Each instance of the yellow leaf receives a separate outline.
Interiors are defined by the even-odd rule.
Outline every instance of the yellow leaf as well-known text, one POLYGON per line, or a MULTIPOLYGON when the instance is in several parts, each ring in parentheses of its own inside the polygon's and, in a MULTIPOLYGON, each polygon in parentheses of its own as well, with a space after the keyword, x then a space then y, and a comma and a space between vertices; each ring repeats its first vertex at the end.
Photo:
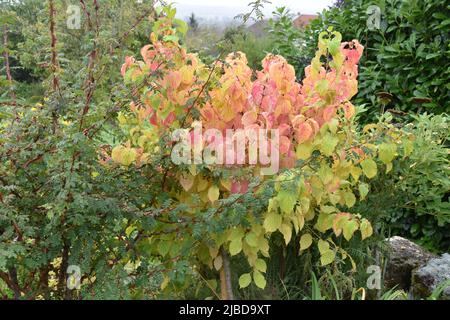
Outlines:
MULTIPOLYGON (((192 164, 188 169, 190 173, 194 176, 197 176, 197 166, 194 164, 192 164)), ((201 191, 203 190, 199 190, 197 191, 201 191)))
POLYGON ((312 242, 312 238, 311 234, 307 233, 305 235, 304 233, 300 239, 300 250, 305 250, 309 248, 311 246, 312 242))
POLYGON ((318 175, 320 179, 325 185, 329 183, 333 180, 333 172, 331 168, 327 165, 326 164, 322 164, 318 171, 318 175))
POLYGON ((388 173, 392 170, 393 166, 392 162, 387 164, 386 165, 386 173, 388 173))
POLYGON ((296 151, 296 153, 297 159, 302 160, 306 160, 311 157, 312 153, 314 148, 312 143, 310 142, 305 142, 307 143, 303 143, 297 146, 296 151))
POLYGON ((360 199, 363 200, 365 199, 369 191, 369 185, 365 183, 361 183, 358 188, 359 189, 360 199))
POLYGON ((328 242, 321 239, 320 239, 317 244, 318 248, 320 253, 322 254, 330 250, 330 244, 328 242))
POLYGON ((185 191, 189 191, 192 187, 194 183, 195 177, 191 176, 193 175, 183 174, 185 175, 180 176, 179 181, 185 191))
POLYGON ((373 229, 371 223, 366 219, 362 219, 360 226, 360 230, 362 238, 362 240, 363 240, 373 235, 373 229))
POLYGON ((414 149, 414 144, 411 140, 407 139, 409 140, 405 140, 403 144, 404 144, 404 153, 405 157, 410 156, 412 153, 414 149))
POLYGON ((208 191, 208 199, 213 203, 219 199, 220 193, 219 188, 216 186, 214 185, 210 187, 208 191))
POLYGON ((264 229, 268 232, 274 232, 279 229, 282 223, 282 216, 276 213, 272 212, 271 212, 269 213, 268 213, 264 221, 264 225, 263 223, 264 229))
POLYGON ((223 262, 222 258, 220 255, 218 256, 214 259, 214 266, 217 271, 218 271, 222 268, 223 262))
POLYGON ((128 166, 136 160, 137 154, 136 150, 131 148, 127 148, 127 149, 123 156, 122 164, 126 166, 128 166))
POLYGON ((363 129, 363 132, 366 133, 370 131, 370 130, 377 129, 377 125, 375 124, 370 124, 366 125, 363 129))
POLYGON ((205 179, 199 176, 198 179, 197 187, 197 191, 200 192, 206 190, 209 184, 208 180, 205 179))
POLYGON ((331 135, 331 134, 327 134, 323 137, 322 142, 322 143, 320 146, 320 150, 323 154, 327 156, 331 156, 335 149, 339 141, 340 140, 336 137, 331 135))
POLYGON ((117 163, 121 163, 122 161, 123 153, 125 149, 125 147, 121 146, 116 146, 112 151, 112 157, 113 161, 117 163))
POLYGON ((355 181, 359 181, 359 179, 361 175, 362 171, 359 167, 353 166, 351 166, 350 171, 350 173, 355 181))
POLYGON ((230 234, 228 238, 230 241, 241 240, 244 236, 244 232, 242 228, 238 227, 234 227, 230 232, 230 234))
POLYGON ((231 181, 229 180, 225 180, 224 179, 220 180, 221 185, 226 189, 226 190, 231 191, 231 181))
POLYGON ((160 288, 161 286, 161 290, 164 290, 166 288, 170 281, 170 278, 166 276, 164 276, 164 278, 162 282, 160 288))
POLYGON ((290 241, 292 236, 292 228, 290 224, 283 223, 280 228, 280 232, 283 234, 284 238, 286 244, 289 244, 290 241))
POLYGON ((330 214, 321 212, 319 216, 316 223, 315 227, 318 231, 323 232, 324 232, 332 228, 333 224, 333 219, 334 221, 335 214, 330 214))

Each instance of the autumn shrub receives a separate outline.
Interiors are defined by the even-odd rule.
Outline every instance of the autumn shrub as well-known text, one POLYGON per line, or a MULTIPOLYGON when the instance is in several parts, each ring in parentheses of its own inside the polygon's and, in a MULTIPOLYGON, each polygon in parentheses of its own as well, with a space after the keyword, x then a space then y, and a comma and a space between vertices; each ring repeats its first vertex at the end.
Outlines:
MULTIPOLYGON (((21 44, 23 65, 39 69, 41 95, 28 100, 25 89, 19 92, 7 81, 2 81, 2 106, 0 118, 0 294, 2 298, 33 299, 73 299, 232 298, 300 298, 326 295, 330 298, 351 298, 365 283, 365 263, 376 264, 376 251, 384 234, 373 210, 359 210, 377 192, 375 179, 407 169, 401 166, 419 155, 414 148, 416 130, 401 130, 385 118, 373 125, 361 126, 355 116, 355 106, 349 101, 358 91, 358 63, 364 50, 357 40, 341 43, 342 35, 330 29, 318 37, 318 49, 300 84, 293 69, 282 56, 269 55, 263 59, 259 71, 250 68, 245 53, 236 52, 210 63, 189 52, 184 45, 187 28, 170 6, 150 11, 152 33, 139 58, 127 56, 141 46, 142 28, 125 35, 118 34, 111 21, 125 13, 119 10, 110 15, 102 3, 97 7, 90 3, 86 9, 95 20, 84 20, 83 31, 66 31, 59 6, 55 1, 57 12, 42 6, 34 37, 21 44), (201 141, 195 130, 260 129, 279 132, 279 140, 271 136, 280 153, 278 173, 271 175, 261 175, 264 165, 174 164, 171 157, 176 145, 171 136, 179 128, 193 139, 186 144, 201 153, 211 147, 209 140, 201 141), (57 42, 79 51, 60 52, 59 46, 51 46, 51 31, 43 27, 52 19, 56 22, 57 42), (73 270, 80 270, 80 286, 72 290, 66 285, 76 279, 73 270), (32 60, 48 60, 55 53, 56 61, 49 60, 44 71, 32 60), (84 45, 76 47, 73 32, 84 45), (99 34, 100 21, 108 24, 99 34)), ((26 31, 29 35, 34 25, 25 24, 26 31)), ((129 29, 134 22, 124 19, 129 29)))
MULTIPOLYGON (((393 160, 399 156, 406 157, 413 151, 410 136, 386 122, 366 126, 361 132, 354 121, 355 108, 349 101, 357 92, 358 62, 364 49, 357 40, 341 44, 341 34, 330 29, 320 35, 317 53, 306 71, 302 84, 296 82, 295 71, 282 56, 268 55, 262 62, 263 67, 254 80, 244 53, 231 53, 225 60, 206 65, 179 45, 180 27, 172 22, 173 10, 166 6, 166 18, 158 21, 151 35, 151 43, 141 49, 141 61, 128 56, 121 71, 134 98, 129 107, 120 113, 119 119, 125 138, 122 144, 113 146, 111 170, 123 170, 133 166, 138 169, 164 161, 160 169, 162 194, 152 199, 152 205, 160 210, 155 216, 155 232, 148 235, 145 242, 162 263, 172 266, 182 256, 191 268, 202 270, 205 265, 220 272, 222 298, 230 298, 232 294, 231 272, 229 266, 229 258, 243 254, 248 264, 247 271, 239 275, 239 287, 244 288, 253 283, 263 290, 266 286, 267 259, 270 252, 269 239, 275 234, 281 234, 286 246, 296 239, 301 254, 317 247, 318 253, 313 263, 322 266, 348 264, 355 269, 355 262, 342 243, 353 238, 363 241, 372 235, 374 229, 368 219, 350 209, 359 201, 365 200, 370 188, 369 183, 380 169, 377 160, 386 172, 391 172, 393 160), (182 128, 188 137, 189 146, 202 152, 209 149, 220 150, 224 147, 199 137, 195 129, 214 129, 224 133, 227 129, 278 129, 281 172, 271 176, 263 175, 264 167, 260 165, 174 164, 170 159, 176 146, 171 139, 172 131, 182 128)), ((162 289, 173 289, 173 275, 165 274, 162 289)))

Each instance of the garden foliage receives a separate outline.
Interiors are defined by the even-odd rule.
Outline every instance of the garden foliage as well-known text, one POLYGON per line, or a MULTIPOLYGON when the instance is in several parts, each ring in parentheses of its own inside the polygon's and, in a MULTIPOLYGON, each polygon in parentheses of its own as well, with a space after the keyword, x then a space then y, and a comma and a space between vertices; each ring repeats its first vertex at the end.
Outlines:
POLYGON ((368 107, 363 121, 373 121, 377 114, 389 109, 409 113, 425 112, 432 113, 449 113, 450 84, 450 39, 448 31, 450 24, 449 5, 447 1, 433 0, 420 1, 412 0, 401 1, 397 0, 349 0, 340 5, 323 11, 321 15, 309 25, 303 38, 305 44, 302 56, 308 51, 307 56, 315 55, 312 49, 322 31, 332 26, 341 32, 344 38, 358 39, 366 48, 360 64, 360 91, 353 101, 358 105, 367 103, 368 107), (374 19, 371 25, 368 21, 375 17, 375 12, 379 12, 379 23, 374 19))
MULTIPOLYGON (((255 81, 244 54, 239 52, 230 54, 225 61, 206 66, 194 55, 188 53, 179 44, 179 37, 185 29, 173 21, 174 11, 166 9, 166 17, 159 20, 153 29, 150 43, 141 49, 142 61, 128 56, 121 72, 137 100, 131 102, 130 109, 119 114, 119 121, 126 135, 126 141, 112 150, 112 160, 125 167, 133 165, 139 168, 152 164, 155 150, 167 157, 173 152, 173 144, 170 140, 171 130, 200 126, 204 129, 213 128, 222 132, 228 129, 278 129, 280 133, 280 165, 284 170, 274 177, 266 178, 260 175, 262 168, 258 166, 228 167, 209 165, 176 166, 172 164, 161 169, 163 191, 170 193, 170 199, 160 203, 156 198, 154 205, 162 206, 169 201, 175 207, 160 215, 158 227, 162 234, 151 237, 150 243, 163 260, 171 259, 189 242, 191 259, 222 271, 227 253, 232 256, 244 253, 249 265, 249 272, 239 276, 240 287, 246 287, 253 281, 259 288, 266 288, 266 264, 264 257, 269 258, 269 236, 279 231, 288 245, 293 238, 293 234, 301 234, 299 250, 304 251, 314 244, 320 250, 320 262, 322 266, 353 258, 335 242, 340 237, 350 240, 358 232, 362 241, 374 232, 371 223, 359 214, 349 212, 356 202, 365 198, 369 191, 368 181, 376 176, 379 168, 375 160, 383 164, 388 173, 392 168, 392 162, 398 155, 407 156, 412 152, 412 143, 408 136, 388 124, 366 126, 362 132, 357 132, 354 120, 355 108, 349 101, 357 92, 358 63, 364 48, 356 41, 341 43, 341 34, 330 29, 319 36, 319 48, 302 84, 296 82, 294 69, 280 56, 268 55, 263 62, 263 70, 257 72, 255 81), (244 194, 253 193, 256 198, 267 197, 267 209, 261 210, 243 206, 237 208, 229 205, 242 202, 244 194), (273 183, 273 193, 268 197, 266 192, 273 183), (181 203, 184 209, 171 214, 181 203), (220 227, 208 228, 216 220, 220 227), (181 221, 182 228, 172 225, 181 221)), ((197 145, 194 136, 191 147, 204 150, 208 145, 197 145)))

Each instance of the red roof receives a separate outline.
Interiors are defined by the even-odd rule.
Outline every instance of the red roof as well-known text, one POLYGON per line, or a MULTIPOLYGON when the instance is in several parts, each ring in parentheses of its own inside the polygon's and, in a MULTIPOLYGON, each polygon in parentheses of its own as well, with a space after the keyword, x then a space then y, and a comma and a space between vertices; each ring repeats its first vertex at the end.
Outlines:
POLYGON ((299 28, 304 27, 306 27, 310 22, 318 17, 318 15, 301 15, 298 17, 293 21, 294 25, 295 26, 299 28))

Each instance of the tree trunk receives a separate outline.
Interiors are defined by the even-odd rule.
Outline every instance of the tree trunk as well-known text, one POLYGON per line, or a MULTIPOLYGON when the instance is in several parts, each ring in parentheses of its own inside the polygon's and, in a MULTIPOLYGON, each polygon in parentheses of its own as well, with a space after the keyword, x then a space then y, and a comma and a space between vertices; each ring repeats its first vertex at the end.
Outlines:
POLYGON ((223 248, 222 250, 221 248, 220 253, 222 257, 222 267, 220 271, 221 293, 221 299, 224 300, 234 300, 233 289, 232 291, 231 271, 229 259, 228 255, 223 248))

